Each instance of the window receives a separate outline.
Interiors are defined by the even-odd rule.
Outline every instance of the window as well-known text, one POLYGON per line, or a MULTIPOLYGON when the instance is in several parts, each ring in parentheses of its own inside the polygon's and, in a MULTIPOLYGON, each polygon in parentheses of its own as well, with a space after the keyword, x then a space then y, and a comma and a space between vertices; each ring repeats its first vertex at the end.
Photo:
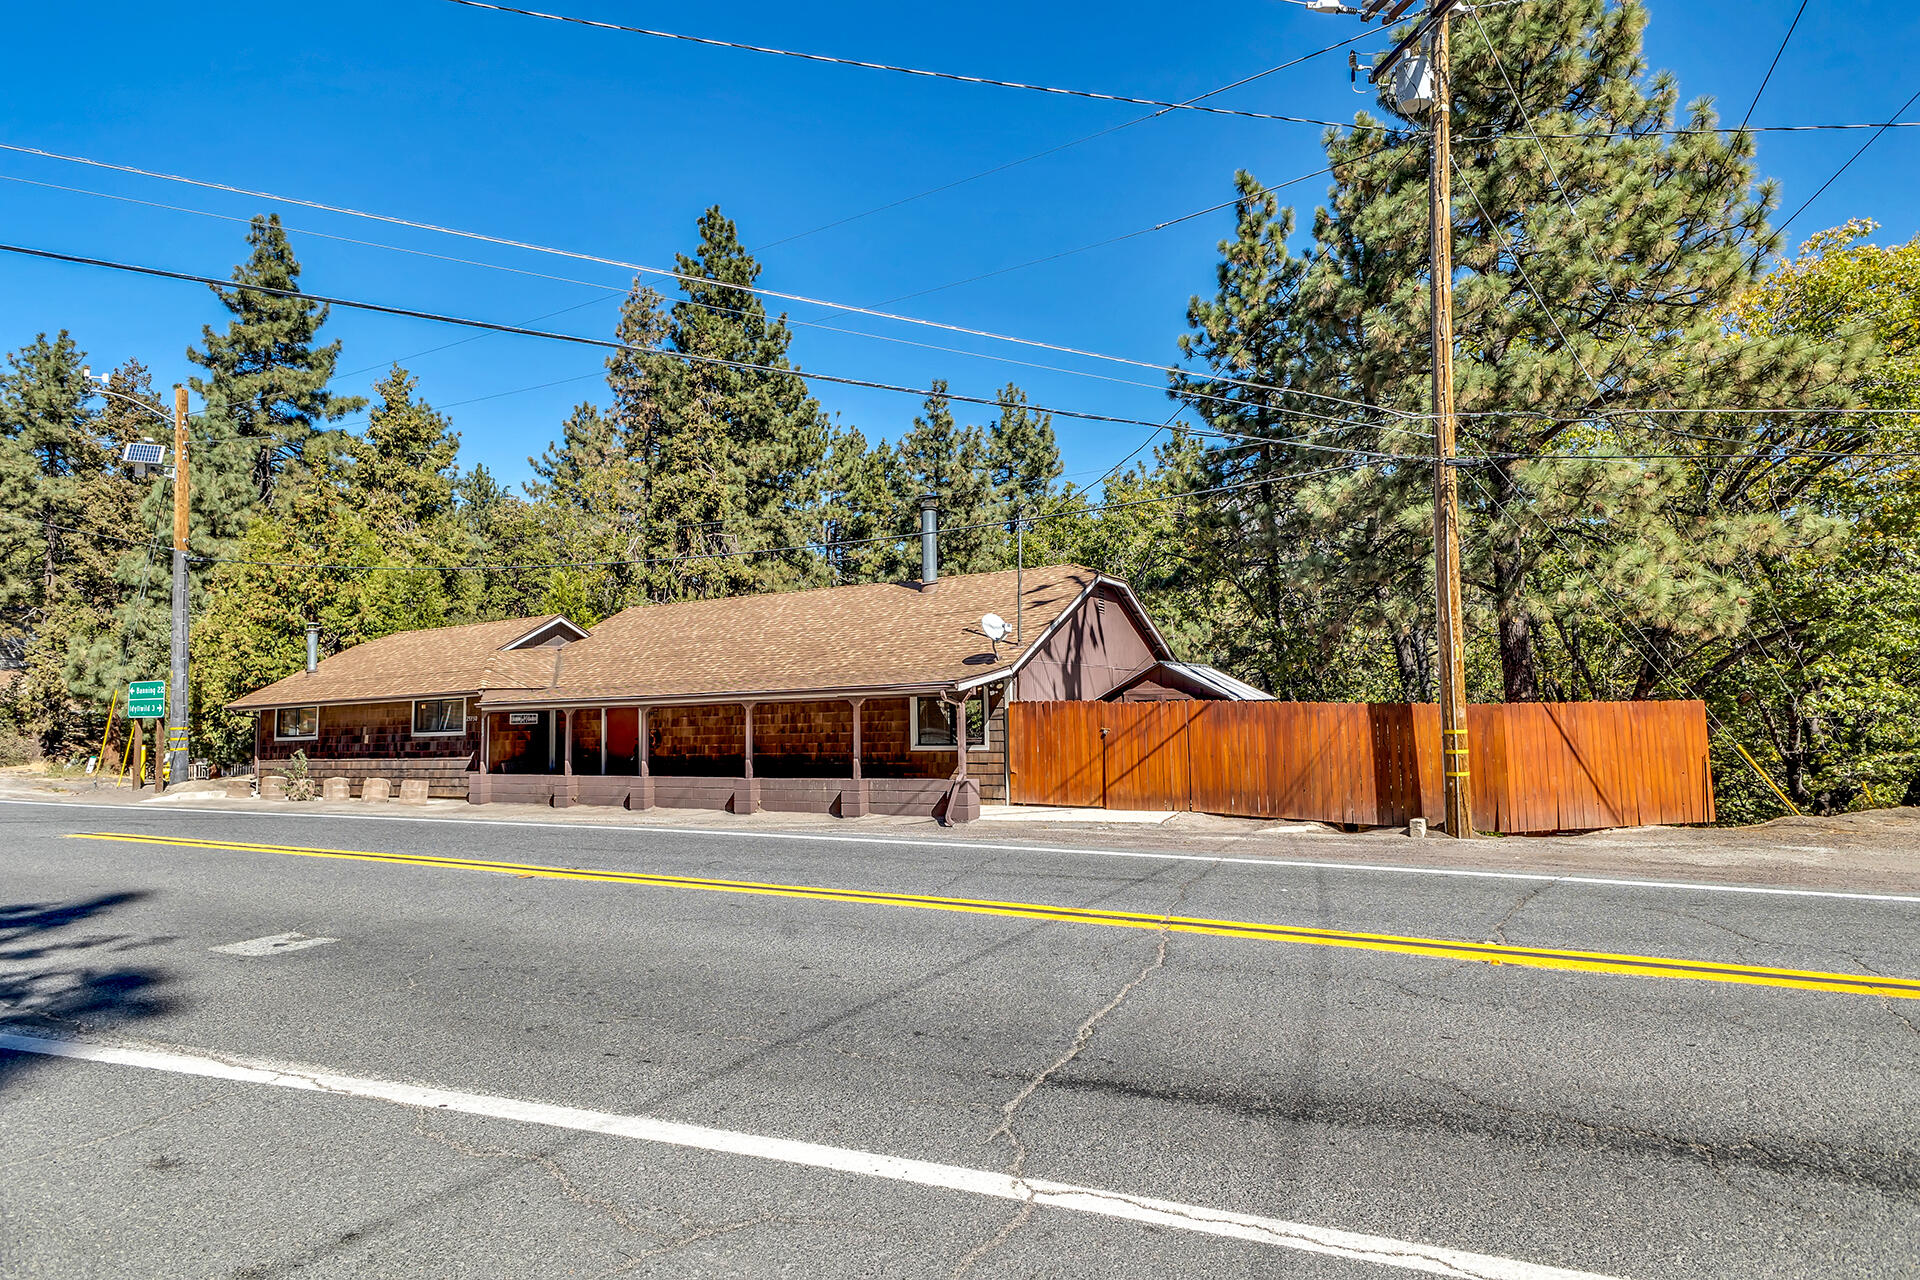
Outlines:
POLYGON ((464 698, 415 701, 413 705, 413 736, 443 736, 464 734, 466 717, 464 698))
POLYGON ((275 737, 279 740, 317 740, 318 706, 280 708, 275 711, 275 737))
MULTIPOLYGON (((955 745, 954 705, 939 698, 914 697, 911 708, 912 748, 918 750, 952 750, 955 745)), ((975 695, 964 702, 969 749, 979 749, 988 746, 987 719, 984 695, 975 695)))

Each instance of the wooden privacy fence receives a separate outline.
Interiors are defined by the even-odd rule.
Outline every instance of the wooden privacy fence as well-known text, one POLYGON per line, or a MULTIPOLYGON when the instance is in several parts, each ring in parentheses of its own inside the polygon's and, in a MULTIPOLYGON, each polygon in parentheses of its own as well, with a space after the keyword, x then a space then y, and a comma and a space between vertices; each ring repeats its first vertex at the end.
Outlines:
MULTIPOLYGON (((1011 799, 1018 803, 1200 812, 1397 827, 1418 816, 1437 826, 1443 819, 1438 708, 1427 705, 1196 701, 1151 703, 1015 702, 1009 708, 1011 799)), ((1483 830, 1518 833, 1713 821, 1714 815, 1704 703, 1675 702, 1494 704, 1469 706, 1469 769, 1476 826, 1483 830)))

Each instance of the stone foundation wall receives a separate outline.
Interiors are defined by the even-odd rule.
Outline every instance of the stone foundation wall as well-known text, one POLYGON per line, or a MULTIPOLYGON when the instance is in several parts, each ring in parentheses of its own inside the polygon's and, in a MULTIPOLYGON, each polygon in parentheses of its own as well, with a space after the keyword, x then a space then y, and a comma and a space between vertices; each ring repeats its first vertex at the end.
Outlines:
MULTIPOLYGON (((375 777, 388 779, 397 795, 399 782, 409 780, 427 781, 430 795, 437 798, 467 798, 469 794, 469 761, 464 758, 425 759, 343 759, 309 758, 309 774, 319 785, 331 778, 343 777, 349 780, 353 796, 360 797, 365 780, 375 777)), ((286 763, 282 761, 261 762, 257 771, 261 778, 271 775, 284 776, 286 763)))

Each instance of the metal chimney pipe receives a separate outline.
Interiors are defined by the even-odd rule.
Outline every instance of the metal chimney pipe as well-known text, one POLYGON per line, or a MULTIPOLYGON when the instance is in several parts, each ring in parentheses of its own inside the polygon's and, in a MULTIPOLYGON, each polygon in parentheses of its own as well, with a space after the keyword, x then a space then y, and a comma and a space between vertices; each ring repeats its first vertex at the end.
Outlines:
POLYGON ((920 498, 922 561, 921 590, 930 591, 935 588, 938 578, 937 516, 938 502, 936 495, 929 493, 920 498))
POLYGON ((318 664, 319 634, 320 627, 318 623, 308 623, 306 630, 307 648, 306 669, 308 673, 314 672, 318 664))

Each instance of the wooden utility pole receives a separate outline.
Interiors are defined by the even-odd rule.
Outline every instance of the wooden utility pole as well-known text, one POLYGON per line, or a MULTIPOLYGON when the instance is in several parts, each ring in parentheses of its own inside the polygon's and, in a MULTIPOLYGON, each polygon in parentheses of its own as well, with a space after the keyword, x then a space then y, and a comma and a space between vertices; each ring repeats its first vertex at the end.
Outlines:
POLYGON ((166 739, 156 781, 177 784, 186 780, 187 763, 188 681, 188 534, 189 482, 187 422, 188 396, 186 386, 176 386, 174 409, 174 530, 171 655, 166 739))
POLYGON ((1453 383, 1452 236, 1450 177, 1450 79, 1447 0, 1429 0, 1430 62, 1434 79, 1431 115, 1430 218, 1432 314, 1432 398, 1435 454, 1434 495, 1435 570, 1437 597, 1439 699, 1445 828, 1451 838, 1474 838, 1470 784, 1460 566, 1456 424, 1453 383))

